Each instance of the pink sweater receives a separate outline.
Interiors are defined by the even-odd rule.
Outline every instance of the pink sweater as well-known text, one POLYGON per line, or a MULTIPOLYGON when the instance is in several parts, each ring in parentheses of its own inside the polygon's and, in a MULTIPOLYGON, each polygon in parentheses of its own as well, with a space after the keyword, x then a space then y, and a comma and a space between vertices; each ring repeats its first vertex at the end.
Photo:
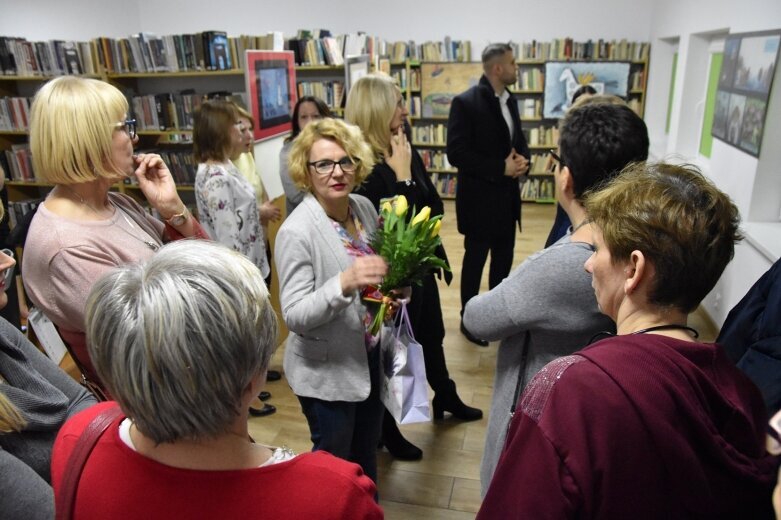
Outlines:
MULTIPOLYGON (((86 350, 84 312, 87 297, 93 284, 104 275, 119 265, 146 260, 154 253, 148 242, 158 247, 166 241, 179 238, 174 229, 144 212, 141 206, 127 195, 110 192, 109 199, 118 209, 110 219, 99 221, 80 221, 64 218, 49 211, 44 204, 40 205, 30 227, 24 248, 23 267, 25 289, 31 300, 57 327, 91 380, 99 383, 86 350)), ((207 238, 201 230, 200 236, 207 238)))

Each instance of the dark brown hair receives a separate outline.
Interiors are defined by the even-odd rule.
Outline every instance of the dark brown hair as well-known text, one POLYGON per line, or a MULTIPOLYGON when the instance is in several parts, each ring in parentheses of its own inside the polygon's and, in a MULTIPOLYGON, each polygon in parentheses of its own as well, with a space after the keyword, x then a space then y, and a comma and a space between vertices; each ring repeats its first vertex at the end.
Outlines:
POLYGON ((223 161, 229 157, 231 146, 231 128, 236 122, 239 116, 234 103, 217 100, 211 100, 203 103, 194 113, 193 136, 193 152, 196 159, 200 162, 204 162, 208 160, 223 161))

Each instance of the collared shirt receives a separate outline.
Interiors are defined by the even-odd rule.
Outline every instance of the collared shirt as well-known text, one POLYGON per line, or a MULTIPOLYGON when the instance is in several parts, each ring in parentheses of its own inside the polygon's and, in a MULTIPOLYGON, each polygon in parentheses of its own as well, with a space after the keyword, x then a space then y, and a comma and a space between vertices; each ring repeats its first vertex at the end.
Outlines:
POLYGON ((510 98, 510 94, 505 88, 501 95, 497 95, 503 116, 508 127, 511 143, 514 137, 514 127, 511 113, 509 109, 508 102, 510 98))

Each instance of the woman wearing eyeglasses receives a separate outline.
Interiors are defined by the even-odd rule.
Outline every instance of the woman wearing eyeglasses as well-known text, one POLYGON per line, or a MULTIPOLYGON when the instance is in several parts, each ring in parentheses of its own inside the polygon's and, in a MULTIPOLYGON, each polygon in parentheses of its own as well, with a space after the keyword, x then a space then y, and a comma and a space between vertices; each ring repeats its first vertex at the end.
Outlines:
POLYGON ((378 216, 371 202, 364 197, 350 194, 354 187, 361 183, 373 166, 372 153, 358 129, 339 120, 325 119, 308 124, 294 143, 289 156, 289 171, 295 184, 308 194, 285 221, 277 234, 275 257, 279 272, 282 314, 289 331, 283 366, 290 385, 298 397, 309 425, 314 450, 325 450, 337 456, 359 464, 365 473, 376 482, 376 449, 379 438, 383 408, 379 398, 379 347, 376 339, 366 332, 372 317, 363 303, 361 293, 366 286, 380 283, 387 270, 384 260, 373 252, 369 245, 370 236, 376 228, 378 216))
POLYGON ((31 109, 30 142, 34 172, 40 180, 55 185, 33 218, 26 241, 23 262, 25 287, 32 301, 54 322, 86 378, 100 386, 87 352, 84 334, 84 310, 87 294, 95 281, 117 266, 150 258, 164 242, 194 236, 208 238, 181 200, 167 166, 157 154, 133 154, 133 146, 137 141, 134 120, 128 120, 128 105, 125 96, 118 89, 102 81, 69 76, 52 80, 44 85, 35 96, 31 109), (134 179, 149 206, 160 215, 161 221, 149 215, 140 204, 127 195, 110 191, 112 187, 128 178, 134 179))

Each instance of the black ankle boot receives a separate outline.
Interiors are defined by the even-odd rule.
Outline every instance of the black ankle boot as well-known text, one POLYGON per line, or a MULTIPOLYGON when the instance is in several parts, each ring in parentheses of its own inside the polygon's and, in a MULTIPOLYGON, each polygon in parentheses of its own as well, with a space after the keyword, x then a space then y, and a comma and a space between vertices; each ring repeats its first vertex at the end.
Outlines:
POLYGON ((399 460, 408 460, 410 461, 422 459, 422 450, 405 439, 402 435, 392 415, 386 409, 383 419, 382 438, 381 442, 387 449, 393 457, 399 460))
POLYGON ((483 418, 483 412, 479 409, 468 406, 461 400, 456 391, 455 383, 450 379, 447 385, 443 388, 436 392, 432 403, 433 415, 434 419, 443 419, 446 411, 451 413, 455 417, 464 421, 474 421, 483 418))

